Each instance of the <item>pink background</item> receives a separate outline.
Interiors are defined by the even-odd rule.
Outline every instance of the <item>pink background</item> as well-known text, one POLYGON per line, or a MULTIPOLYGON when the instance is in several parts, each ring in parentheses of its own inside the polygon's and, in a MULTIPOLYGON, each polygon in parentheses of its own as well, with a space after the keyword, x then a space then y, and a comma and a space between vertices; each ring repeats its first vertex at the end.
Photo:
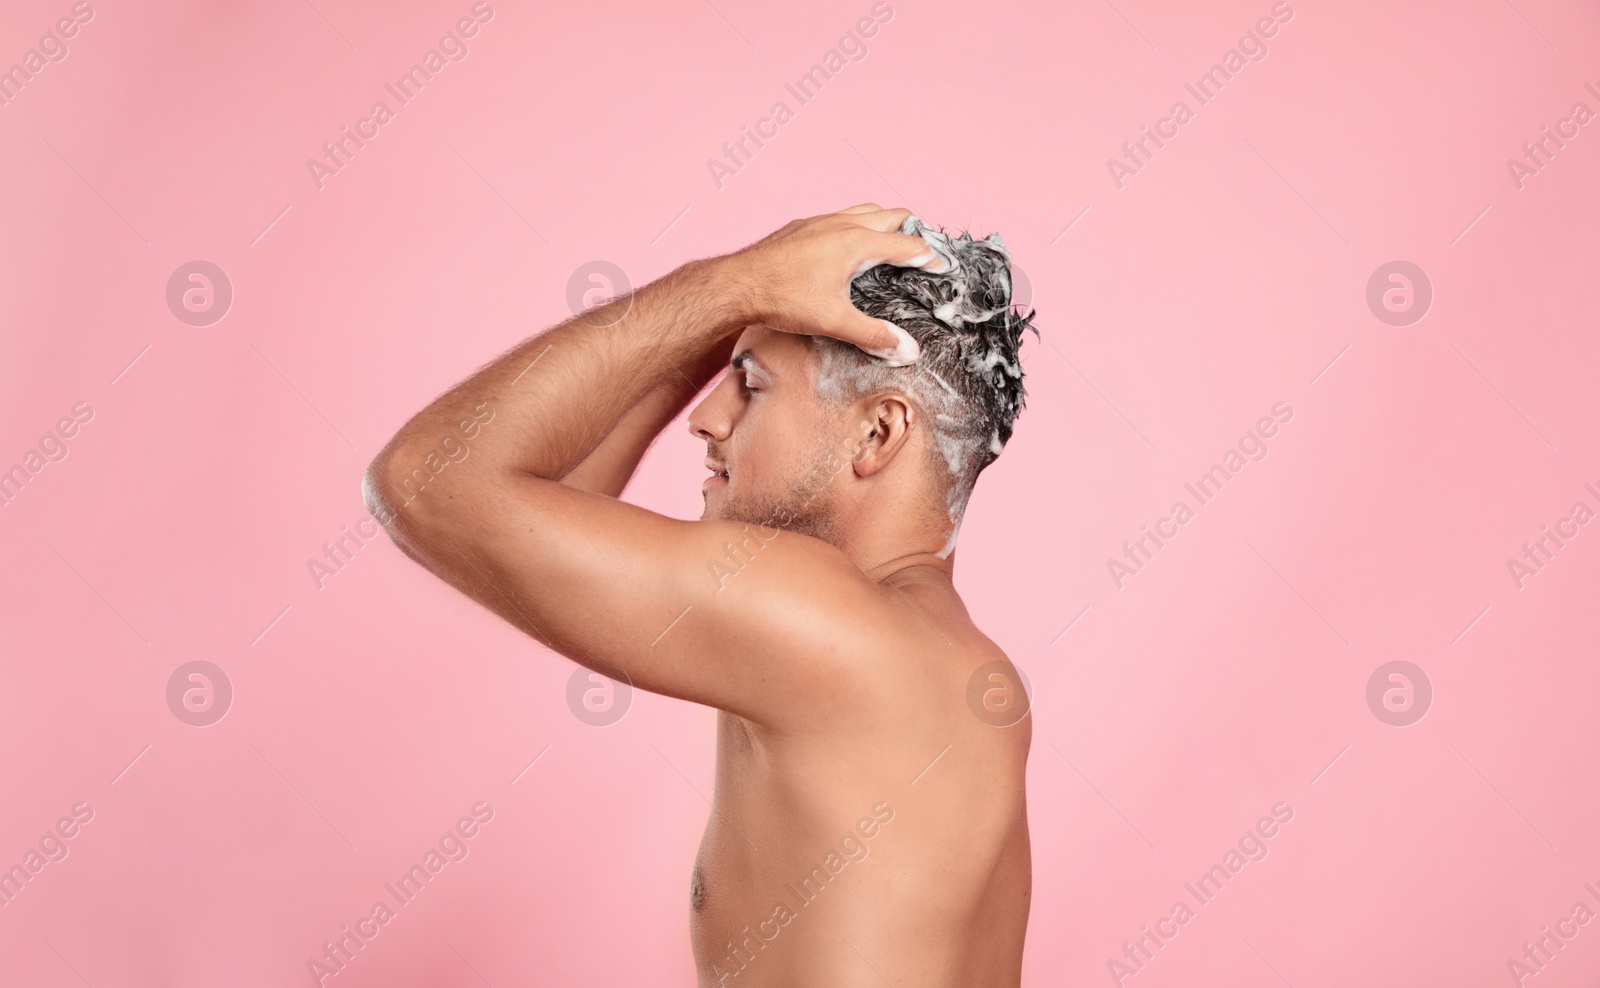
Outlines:
MULTIPOLYGON (((871 10, 869 2, 495 5, 463 62, 452 62, 319 192, 305 165, 451 27, 471 2, 94 3, 94 19, 0 113, 5 385, 0 391, 0 468, 18 462, 79 401, 94 417, 1 512, 0 866, 10 867, 80 800, 95 816, 0 914, 0 983, 30 987, 313 984, 306 966, 479 800, 494 820, 341 974, 338 985, 691 984, 687 884, 711 793, 713 712, 642 693, 614 727, 581 724, 565 701, 571 669, 376 540, 318 588, 306 564, 361 517, 360 472, 409 413, 510 344, 567 316, 567 281, 581 263, 608 259, 642 285, 690 258, 735 250, 792 219, 867 201, 907 206, 946 228, 1001 232, 1031 284, 1045 345, 1024 344, 1030 399, 1010 448, 980 483, 963 529, 956 580, 976 619, 1032 678, 1036 721, 1029 785, 1035 876, 1026 984, 1114 985, 1106 966, 1280 800, 1294 820, 1129 983, 1333 986, 1515 984, 1506 963, 1600 884, 1596 629, 1600 530, 1589 525, 1519 591, 1505 564, 1600 483, 1593 328, 1600 123, 1591 122, 1519 191, 1505 163, 1600 85, 1600 14, 1572 0, 1411 4, 1293 0, 1294 17, 1208 106, 1183 90, 1272 9, 1270 2, 891 3, 894 16, 808 106, 783 90, 871 10), (1254 461, 1119 590, 1105 566, 1278 401, 1295 414, 1254 461), (225 319, 204 328, 180 323, 164 301, 169 276, 196 258, 221 266, 236 293, 225 319), (168 676, 192 659, 217 663, 233 683, 232 709, 212 727, 182 724, 165 703, 168 676), (1395 258, 1421 266, 1435 291, 1431 311, 1410 327, 1381 323, 1365 303, 1369 275, 1395 258), (1393 728, 1367 707, 1368 677, 1394 659, 1422 667, 1435 695, 1420 723, 1393 728), (1104 163, 1182 98, 1196 116, 1119 191, 1104 163), (719 191, 705 163, 783 98, 795 117, 719 191)), ((652 452, 627 497, 670 515, 698 516, 702 448, 678 422, 652 452)), ((0 8, 0 68, 71 11, 70 0, 16 0, 0 8)), ((1589 925, 1537 976, 1538 987, 1592 985, 1600 975, 1600 925, 1589 925)))

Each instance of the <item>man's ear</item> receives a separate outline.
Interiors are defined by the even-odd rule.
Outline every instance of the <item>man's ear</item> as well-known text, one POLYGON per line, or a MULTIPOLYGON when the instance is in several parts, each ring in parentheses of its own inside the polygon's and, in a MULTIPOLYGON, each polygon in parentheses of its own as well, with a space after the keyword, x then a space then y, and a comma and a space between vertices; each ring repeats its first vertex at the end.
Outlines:
POLYGON ((875 396, 869 400, 857 425, 858 449, 852 461, 855 476, 864 478, 871 476, 884 469, 907 444, 916 414, 914 407, 904 395, 892 392, 875 396))

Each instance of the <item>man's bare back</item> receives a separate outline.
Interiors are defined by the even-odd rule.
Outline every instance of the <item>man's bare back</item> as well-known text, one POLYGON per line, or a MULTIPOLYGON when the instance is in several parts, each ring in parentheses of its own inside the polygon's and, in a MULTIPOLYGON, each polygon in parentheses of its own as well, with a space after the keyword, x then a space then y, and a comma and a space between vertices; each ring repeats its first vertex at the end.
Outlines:
POLYGON ((1016 350, 1022 327, 1001 314, 1010 291, 1003 244, 913 237, 910 213, 868 205, 792 223, 740 253, 687 264, 652 284, 523 342, 431 403, 402 428, 367 470, 367 504, 405 553, 556 652, 632 686, 719 709, 716 799, 690 885, 692 939, 700 985, 1018 985, 1031 884, 1023 773, 1032 729, 1018 675, 999 648, 973 625, 952 584, 956 529, 976 472, 999 454, 1022 396, 1016 350), (688 415, 689 430, 708 445, 702 520, 674 520, 619 500, 649 444, 721 371, 728 370, 688 415), (926 353, 905 329, 853 306, 850 288, 864 271, 874 280, 872 306, 915 319, 926 353), (934 307, 970 331, 929 335, 934 307), (879 276, 891 266, 930 273, 914 284, 879 276))
POLYGON ((718 716, 716 796, 690 887, 691 927, 700 985, 840 986, 899 984, 935 987, 1017 986, 1031 893, 1031 860, 1023 783, 1032 718, 1001 728, 981 721, 968 706, 972 675, 1005 655, 972 625, 954 590, 938 570, 913 565, 884 580, 885 594, 903 594, 928 620, 921 628, 909 628, 901 654, 860 656, 862 668, 877 667, 889 675, 841 685, 862 692, 868 717, 828 719, 779 735, 724 712, 718 716))

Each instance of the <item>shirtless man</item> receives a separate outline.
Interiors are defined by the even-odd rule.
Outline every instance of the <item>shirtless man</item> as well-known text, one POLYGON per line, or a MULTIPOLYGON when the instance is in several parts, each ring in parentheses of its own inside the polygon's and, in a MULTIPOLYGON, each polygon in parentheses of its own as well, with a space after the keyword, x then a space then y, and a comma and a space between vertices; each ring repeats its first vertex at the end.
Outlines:
POLYGON ((1025 691, 1005 654, 973 624, 952 584, 956 528, 976 476, 1001 450, 1024 397, 1017 348, 1027 323, 1010 309, 1009 257, 998 237, 951 239, 902 210, 870 204, 794 222, 732 255, 688 262, 655 282, 524 341, 428 405, 400 430, 367 470, 367 505, 407 555, 553 650, 620 682, 719 709, 715 798, 690 885, 691 935, 700 986, 1018 986, 1032 884, 1023 774, 1032 732, 1025 691), (674 520, 618 499, 650 443, 722 369, 729 370, 689 415, 689 429, 708 444, 703 518, 674 520))

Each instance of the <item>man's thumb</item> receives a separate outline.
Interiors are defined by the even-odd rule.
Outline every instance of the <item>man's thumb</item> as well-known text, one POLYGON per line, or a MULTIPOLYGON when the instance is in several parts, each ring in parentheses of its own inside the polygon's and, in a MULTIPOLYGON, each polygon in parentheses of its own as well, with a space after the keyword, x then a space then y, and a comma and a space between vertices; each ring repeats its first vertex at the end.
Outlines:
POLYGON ((881 359, 890 366, 905 366, 915 362, 920 357, 920 347, 909 333, 893 323, 860 314, 859 322, 863 329, 862 337, 878 341, 877 345, 857 344, 863 351, 881 359))

